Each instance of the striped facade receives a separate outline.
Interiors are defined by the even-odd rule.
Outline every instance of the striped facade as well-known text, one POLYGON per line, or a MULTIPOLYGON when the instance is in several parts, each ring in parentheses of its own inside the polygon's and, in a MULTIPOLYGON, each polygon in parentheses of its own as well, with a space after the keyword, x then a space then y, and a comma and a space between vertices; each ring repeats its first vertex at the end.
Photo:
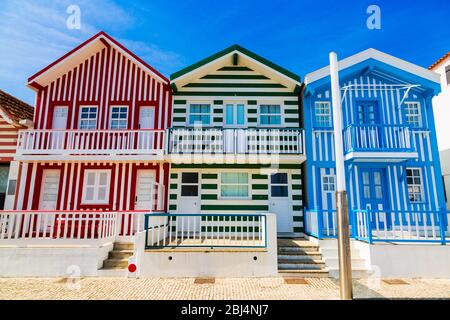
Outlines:
MULTIPOLYGON (((351 127, 375 126, 383 128, 394 128, 394 134, 379 134, 376 138, 384 141, 384 146, 407 128, 412 146, 406 150, 401 148, 390 150, 380 148, 372 151, 365 147, 366 154, 347 152, 344 140, 346 184, 350 209, 357 210, 365 209, 402 212, 418 212, 442 210, 445 206, 433 114, 431 99, 438 90, 435 83, 394 67, 385 62, 378 61, 373 58, 353 64, 347 62, 340 72, 340 83, 342 96, 343 134, 345 139, 346 130, 351 127), (420 169, 420 196, 415 199, 411 193, 410 176, 411 169, 420 169), (376 106, 372 124, 364 124, 362 107, 369 104, 376 106), (410 117, 406 109, 409 104, 417 106, 418 116, 410 117), (381 184, 367 177, 374 172, 380 173, 381 184), (368 196, 381 199, 377 202, 369 199, 368 196), (412 124, 411 119, 418 122, 412 124)), ((324 77, 307 83, 304 105, 308 160, 307 165, 308 185, 307 208, 313 210, 335 210, 335 194, 326 187, 328 177, 335 177, 335 151, 333 126, 324 127, 317 122, 319 104, 325 103, 329 104, 331 113, 331 87, 329 77, 324 77)), ((361 135, 356 134, 353 139, 360 139, 361 135)))
MULTIPOLYGON (((123 131, 140 129, 140 110, 144 107, 152 109, 154 123, 146 124, 153 130, 163 130, 170 126, 171 116, 171 89, 167 79, 145 63, 112 38, 104 33, 100 32, 29 79, 29 86, 36 91, 36 104, 34 129, 36 132, 55 129, 54 122, 56 108, 66 108, 65 127, 57 129, 67 132, 79 132, 81 128, 81 108, 95 107, 95 126, 89 128, 90 132, 112 130, 112 108, 118 106, 126 108, 126 124, 123 131)), ((144 158, 131 154, 127 154, 121 157, 112 152, 84 153, 80 150, 78 154, 74 153, 48 154, 44 152, 19 156, 18 178, 13 209, 20 210, 134 210, 137 201, 136 187, 138 172, 151 170, 155 183, 167 184, 169 165, 151 156, 144 158), (101 203, 83 202, 82 196, 87 170, 92 171, 100 170, 108 173, 108 190, 109 198, 101 203), (42 179, 46 172, 55 172, 57 191, 50 207, 43 208, 42 201, 45 183, 42 179)), ((114 139, 114 133, 109 135, 114 139)), ((93 143, 90 148, 96 148, 93 143)))
MULTIPOLYGON (((239 46, 233 46, 176 73, 171 76, 171 83, 174 90, 172 130, 182 130, 196 127, 190 121, 190 106, 198 104, 210 106, 210 122, 201 126, 202 130, 217 130, 225 132, 225 139, 227 130, 238 130, 236 134, 251 129, 262 129, 267 128, 261 121, 262 105, 280 105, 281 123, 270 128, 300 129, 299 108, 299 86, 296 76, 239 46), (235 126, 227 126, 227 106, 238 104, 245 106, 243 125, 235 126), (280 72, 289 75, 281 77, 280 72)), ((173 213, 275 213, 271 193, 271 175, 275 173, 286 174, 289 184, 288 204, 285 210, 289 220, 283 230, 278 229, 279 233, 296 234, 303 232, 303 184, 301 159, 287 162, 280 154, 277 162, 267 165, 251 160, 243 162, 217 160, 213 162, 178 163, 173 161, 171 165, 169 200, 169 211, 173 213), (248 196, 244 198, 231 199, 221 196, 221 174, 225 172, 245 173, 248 178, 248 196), (194 207, 187 205, 186 198, 182 197, 183 180, 182 176, 187 173, 195 173, 198 177, 198 198, 194 207)), ((280 138, 281 144, 284 138, 280 138)))

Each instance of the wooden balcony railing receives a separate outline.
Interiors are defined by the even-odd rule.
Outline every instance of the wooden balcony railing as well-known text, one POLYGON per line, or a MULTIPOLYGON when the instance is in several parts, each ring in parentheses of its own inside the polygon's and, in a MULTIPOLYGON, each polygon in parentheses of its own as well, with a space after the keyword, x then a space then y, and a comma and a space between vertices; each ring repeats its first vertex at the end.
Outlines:
POLYGON ((112 154, 119 155, 162 155, 164 150, 165 140, 165 130, 25 130, 19 132, 17 150, 17 154, 22 155, 41 154, 52 155, 70 155, 74 154, 79 155, 108 155, 112 154))

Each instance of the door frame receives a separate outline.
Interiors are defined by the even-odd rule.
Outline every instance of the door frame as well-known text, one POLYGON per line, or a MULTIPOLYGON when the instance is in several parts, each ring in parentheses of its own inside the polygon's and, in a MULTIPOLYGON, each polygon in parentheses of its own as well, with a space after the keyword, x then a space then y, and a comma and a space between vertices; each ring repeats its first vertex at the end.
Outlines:
MULTIPOLYGON (((157 183, 157 170, 153 168, 137 168, 136 171, 135 187, 134 198, 134 204, 133 208, 136 210, 148 210, 146 209, 137 209, 137 204, 138 188, 140 176, 140 172, 145 171, 152 171, 154 175, 154 183, 157 183)), ((160 195, 164 198, 164 194, 160 195)), ((159 201, 158 197, 155 201, 159 201)), ((153 210, 151 207, 149 210, 153 210)), ((158 194, 157 197, 159 196, 158 194)))
POLYGON ((279 224, 277 223, 277 234, 287 233, 294 233, 294 222, 293 220, 294 212, 292 209, 292 192, 291 173, 290 171, 287 171, 283 172, 277 172, 269 173, 268 176, 268 202, 269 212, 274 213, 277 217, 277 221, 278 223, 278 215, 276 212, 272 212, 271 207, 272 207, 271 202, 275 199, 283 198, 287 202, 289 203, 290 207, 290 209, 286 215, 286 217, 290 216, 290 220, 289 218, 288 221, 289 230, 285 231, 278 231, 278 226, 279 224), (272 188, 271 190, 272 185, 271 176, 273 174, 286 174, 287 176, 287 181, 288 193, 287 197, 272 197, 272 188))
POLYGON ((360 125, 358 122, 358 112, 359 114, 358 107, 358 103, 362 103, 366 104, 371 102, 375 102, 377 106, 377 121, 374 125, 381 124, 382 117, 381 112, 381 106, 380 99, 376 97, 370 98, 366 97, 368 98, 355 98, 355 102, 353 107, 354 115, 354 119, 353 123, 356 125, 360 125))
MULTIPOLYGON (((389 194, 387 179, 386 167, 380 166, 358 166, 358 178, 360 182, 359 190, 361 193, 361 202, 364 207, 360 209, 366 210, 366 203, 363 204, 364 200, 363 179, 362 174, 363 176, 363 171, 370 171, 369 177, 370 189, 371 195, 375 193, 374 188, 375 186, 373 182, 373 171, 377 170, 381 172, 381 181, 383 193, 382 195, 383 201, 383 210, 389 210, 390 204, 388 200, 385 196, 389 194)), ((372 208, 373 203, 370 203, 372 208)))
POLYGON ((176 212, 178 213, 201 214, 201 176, 202 172, 197 170, 184 170, 179 172, 179 178, 178 182, 179 184, 179 188, 177 188, 177 208, 176 212), (183 173, 195 173, 198 175, 197 190, 197 196, 182 196, 182 177, 183 173), (188 198, 194 200, 195 197, 197 200, 198 209, 197 212, 190 212, 180 211, 180 202, 181 198, 188 198))
POLYGON ((42 173, 40 185, 39 198, 37 210, 43 210, 45 209, 41 209, 42 205, 42 200, 45 189, 44 190, 45 179, 46 173, 51 171, 55 172, 59 172, 58 173, 57 194, 55 202, 55 207, 54 211, 58 209, 58 203, 60 195, 61 174, 61 169, 48 169, 44 168, 43 170, 42 168, 42 173))

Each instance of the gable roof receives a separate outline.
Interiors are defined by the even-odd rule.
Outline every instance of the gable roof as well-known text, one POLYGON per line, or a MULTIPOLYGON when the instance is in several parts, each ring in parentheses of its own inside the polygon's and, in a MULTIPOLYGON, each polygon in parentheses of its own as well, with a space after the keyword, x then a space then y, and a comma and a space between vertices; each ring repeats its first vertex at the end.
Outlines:
POLYGON ((136 55, 103 31, 101 31, 96 34, 55 61, 43 69, 28 78, 28 86, 35 88, 43 87, 71 67, 77 64, 102 48, 112 46, 123 54, 128 58, 152 74, 162 82, 168 84, 169 80, 164 76, 136 55))
POLYGON ((299 85, 301 80, 300 76, 254 53, 247 49, 235 44, 210 56, 199 61, 183 69, 172 74, 170 77, 172 83, 181 78, 186 76, 194 71, 206 66, 213 62, 218 60, 223 59, 234 54, 235 53, 243 55, 247 58, 253 61, 270 69, 274 72, 294 82, 299 85))
POLYGON ((430 70, 432 70, 438 65, 445 60, 450 57, 450 52, 447 53, 440 58, 430 66, 427 68, 430 70))
POLYGON ((21 126, 21 121, 26 120, 33 121, 34 113, 34 108, 28 104, 9 94, 0 89, 0 114, 4 117, 6 121, 13 125, 17 126, 21 126))
MULTIPOLYGON (((372 48, 370 48, 339 61, 339 72, 360 63, 370 59, 374 59, 411 74, 438 84, 440 84, 440 76, 436 73, 419 66, 393 56, 382 52, 372 48)), ((309 84, 322 79, 330 75, 330 70, 329 65, 320 69, 310 73, 305 76, 305 83, 309 84)))

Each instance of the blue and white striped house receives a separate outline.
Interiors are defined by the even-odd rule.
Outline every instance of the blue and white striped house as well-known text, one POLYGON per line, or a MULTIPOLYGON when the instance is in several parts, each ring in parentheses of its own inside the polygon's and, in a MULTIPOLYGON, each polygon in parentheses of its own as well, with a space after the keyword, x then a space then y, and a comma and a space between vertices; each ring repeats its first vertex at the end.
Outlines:
MULTIPOLYGON (((440 91, 439 75, 421 67, 373 49, 369 49, 339 61, 339 74, 342 102, 343 128, 343 147, 351 229, 353 237, 370 241, 397 240, 431 241, 442 242, 445 237, 446 213, 441 171, 431 99, 440 91)), ((306 75, 303 96, 303 109, 307 156, 306 166, 308 187, 305 202, 305 233, 321 238, 334 237, 336 233, 335 206, 335 153, 331 96, 330 71, 328 66, 306 75)))

